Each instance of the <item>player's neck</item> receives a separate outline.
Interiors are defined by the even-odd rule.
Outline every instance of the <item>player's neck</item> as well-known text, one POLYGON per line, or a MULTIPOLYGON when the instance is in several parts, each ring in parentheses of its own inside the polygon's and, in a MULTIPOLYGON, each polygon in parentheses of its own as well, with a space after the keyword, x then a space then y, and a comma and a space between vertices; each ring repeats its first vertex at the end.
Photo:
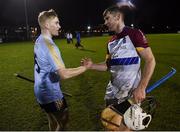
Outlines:
POLYGON ((119 25, 118 26, 116 33, 121 33, 122 32, 124 27, 125 27, 125 24, 123 23, 119 25))
POLYGON ((48 30, 41 30, 41 34, 46 38, 52 38, 52 36, 48 30))

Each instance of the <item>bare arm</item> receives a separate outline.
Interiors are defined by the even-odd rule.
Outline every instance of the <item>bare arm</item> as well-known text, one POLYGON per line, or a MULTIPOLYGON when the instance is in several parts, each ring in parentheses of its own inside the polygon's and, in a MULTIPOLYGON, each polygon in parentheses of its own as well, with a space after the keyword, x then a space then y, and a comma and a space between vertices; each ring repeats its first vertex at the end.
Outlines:
POLYGON ((105 62, 101 62, 103 63, 93 64, 90 69, 100 71, 107 71, 107 66, 105 62))
POLYGON ((97 64, 93 63, 93 61, 89 58, 85 58, 81 60, 81 65, 84 66, 88 67, 90 69, 100 71, 106 71, 107 70, 107 66, 105 62, 102 62, 97 64))
POLYGON ((61 79, 66 79, 74 77, 79 75, 86 71, 88 69, 84 66, 79 66, 81 67, 73 68, 67 68, 63 67, 65 68, 60 68, 58 71, 59 76, 60 74, 61 79))
POLYGON ((154 71, 155 65, 156 64, 154 56, 151 50, 151 48, 147 47, 149 48, 144 49, 144 50, 139 52, 139 53, 142 58, 143 60, 144 58, 145 63, 142 74, 142 77, 140 82, 138 86, 134 91, 134 93, 133 91, 134 98, 137 103, 140 102, 144 99, 146 95, 145 90, 154 71))

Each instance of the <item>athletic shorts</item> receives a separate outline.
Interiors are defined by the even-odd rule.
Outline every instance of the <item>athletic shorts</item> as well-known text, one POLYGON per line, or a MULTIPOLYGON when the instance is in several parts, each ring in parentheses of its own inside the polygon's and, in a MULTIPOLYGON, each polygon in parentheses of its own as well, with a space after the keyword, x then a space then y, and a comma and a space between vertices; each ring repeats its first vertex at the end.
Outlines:
POLYGON ((66 110, 67 110, 67 104, 65 98, 61 98, 63 99, 59 100, 46 104, 39 104, 41 108, 45 110, 47 113, 56 112, 58 111, 63 112, 66 110))
POLYGON ((122 116, 123 116, 126 111, 131 105, 129 101, 128 100, 124 100, 126 101, 119 103, 121 104, 118 104, 118 100, 116 99, 109 99, 107 100, 106 101, 106 106, 110 106, 110 108, 118 113, 122 116))
POLYGON ((108 99, 104 100, 106 101, 106 107, 110 105, 117 104, 118 103, 118 99, 114 98, 116 99, 108 99))

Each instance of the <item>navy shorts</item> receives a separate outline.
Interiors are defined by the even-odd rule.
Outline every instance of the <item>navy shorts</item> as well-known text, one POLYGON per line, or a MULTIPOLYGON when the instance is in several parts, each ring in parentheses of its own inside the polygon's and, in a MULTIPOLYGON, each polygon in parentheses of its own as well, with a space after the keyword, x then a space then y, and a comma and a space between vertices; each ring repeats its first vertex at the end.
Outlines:
POLYGON ((66 110, 67 110, 67 104, 65 98, 61 98, 63 99, 59 100, 46 104, 39 104, 41 108, 45 110, 47 113, 56 112, 58 111, 63 112, 66 110))

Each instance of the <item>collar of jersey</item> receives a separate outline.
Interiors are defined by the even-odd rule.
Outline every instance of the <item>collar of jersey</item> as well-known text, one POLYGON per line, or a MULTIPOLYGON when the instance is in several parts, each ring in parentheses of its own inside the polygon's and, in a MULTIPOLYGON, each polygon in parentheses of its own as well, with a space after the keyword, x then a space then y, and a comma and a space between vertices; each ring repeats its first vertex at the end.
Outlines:
POLYGON ((50 41, 53 45, 54 44, 51 37, 47 36, 45 36, 41 34, 42 38, 43 38, 50 41))
POLYGON ((45 36, 41 34, 42 37, 46 39, 52 40, 52 38, 48 36, 45 36))

